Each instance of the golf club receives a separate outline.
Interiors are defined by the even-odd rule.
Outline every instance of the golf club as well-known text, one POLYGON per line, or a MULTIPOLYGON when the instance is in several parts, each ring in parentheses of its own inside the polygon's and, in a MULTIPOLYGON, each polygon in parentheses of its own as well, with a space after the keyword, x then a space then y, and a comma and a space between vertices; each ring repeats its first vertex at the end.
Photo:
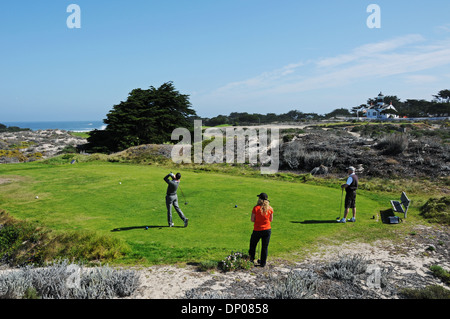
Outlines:
POLYGON ((180 186, 177 187, 180 189, 180 190, 184 199, 185 203, 185 205, 188 205, 188 203, 185 196, 183 191, 182 190, 180 186))
POLYGON ((339 217, 336 219, 338 220, 342 219, 341 218, 342 205, 343 195, 344 189, 342 188, 341 198, 339 212, 339 217))

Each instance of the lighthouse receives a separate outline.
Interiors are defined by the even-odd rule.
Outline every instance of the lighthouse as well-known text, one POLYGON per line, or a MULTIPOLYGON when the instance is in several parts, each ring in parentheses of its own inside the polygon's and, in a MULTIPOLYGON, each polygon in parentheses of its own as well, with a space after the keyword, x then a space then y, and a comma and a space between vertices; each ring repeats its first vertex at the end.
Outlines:
POLYGON ((371 103, 371 105, 362 109, 362 112, 366 115, 368 119, 380 119, 399 118, 397 111, 390 101, 390 104, 385 104, 384 99, 385 97, 381 91, 376 98, 376 104, 371 103))

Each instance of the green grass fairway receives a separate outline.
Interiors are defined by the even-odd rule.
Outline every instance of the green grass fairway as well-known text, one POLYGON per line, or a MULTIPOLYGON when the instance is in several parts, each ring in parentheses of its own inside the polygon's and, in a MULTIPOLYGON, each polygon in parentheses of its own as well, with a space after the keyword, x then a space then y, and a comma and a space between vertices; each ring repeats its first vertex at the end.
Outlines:
POLYGON ((219 260, 236 250, 247 252, 252 228, 250 219, 251 211, 257 200, 256 194, 267 192, 275 212, 268 258, 293 256, 318 243, 346 239, 370 240, 384 233, 387 226, 370 218, 380 210, 388 208, 385 199, 381 201, 359 194, 357 200, 358 212, 357 223, 337 224, 336 219, 339 214, 341 190, 326 187, 256 178, 190 171, 182 171, 181 187, 189 202, 186 206, 179 190, 178 195, 181 209, 189 219, 189 227, 185 228, 175 211, 173 211, 174 228, 168 228, 165 204, 165 193, 167 185, 162 179, 171 169, 150 166, 100 162, 54 165, 36 162, 32 163, 0 165, 0 178, 11 180, 0 184, 0 207, 19 219, 36 220, 57 231, 78 230, 88 230, 121 239, 129 245, 132 252, 121 262, 126 263, 140 261, 146 264, 184 262, 198 262, 204 260, 219 260))

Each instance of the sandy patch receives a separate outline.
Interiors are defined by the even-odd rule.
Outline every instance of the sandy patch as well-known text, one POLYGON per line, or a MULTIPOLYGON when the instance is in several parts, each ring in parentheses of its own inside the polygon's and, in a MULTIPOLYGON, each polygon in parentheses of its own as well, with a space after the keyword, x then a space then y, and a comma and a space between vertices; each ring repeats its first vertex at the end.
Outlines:
MULTIPOLYGON (((268 268, 255 268, 249 271, 243 271, 224 273, 216 271, 212 272, 199 272, 195 266, 188 265, 183 267, 171 266, 156 266, 141 270, 141 285, 136 293, 130 298, 143 299, 166 299, 185 298, 186 292, 200 287, 204 290, 223 292, 232 292, 238 286, 252 286, 256 288, 261 276, 277 273, 286 273, 293 269, 303 269, 315 264, 321 264, 336 260, 343 255, 351 256, 356 254, 364 257, 370 264, 385 268, 390 268, 392 272, 392 279, 397 285, 405 287, 422 287, 433 284, 444 285, 439 279, 433 276, 429 269, 430 265, 438 265, 448 270, 450 269, 449 246, 449 234, 447 228, 439 229, 423 226, 419 226, 414 234, 407 238, 404 243, 397 245, 387 241, 378 241, 372 244, 362 243, 347 243, 337 246, 331 246, 323 247, 297 263, 289 263, 283 264, 279 261, 268 262, 268 268)), ((384 298, 381 290, 378 298, 384 298)))
POLYGON ((234 272, 230 273, 212 272, 202 272, 198 271, 197 267, 191 265, 187 265, 182 267, 172 266, 155 266, 141 270, 141 284, 137 291, 132 297, 136 299, 173 299, 184 298, 187 291, 205 285, 205 283, 210 282, 209 286, 211 290, 219 291, 227 289, 233 282, 246 281, 251 281, 254 276, 249 272, 234 272))

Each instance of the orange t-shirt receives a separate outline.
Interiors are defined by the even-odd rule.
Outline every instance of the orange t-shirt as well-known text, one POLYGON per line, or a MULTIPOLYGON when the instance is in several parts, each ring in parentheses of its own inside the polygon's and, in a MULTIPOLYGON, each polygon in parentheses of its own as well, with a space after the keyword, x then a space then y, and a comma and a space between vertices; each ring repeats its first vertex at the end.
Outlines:
POLYGON ((252 211, 252 215, 253 213, 255 215, 254 228, 255 231, 261 231, 271 229, 271 222, 270 220, 273 213, 273 209, 271 207, 269 210, 266 215, 261 214, 261 207, 259 206, 255 206, 252 211))

